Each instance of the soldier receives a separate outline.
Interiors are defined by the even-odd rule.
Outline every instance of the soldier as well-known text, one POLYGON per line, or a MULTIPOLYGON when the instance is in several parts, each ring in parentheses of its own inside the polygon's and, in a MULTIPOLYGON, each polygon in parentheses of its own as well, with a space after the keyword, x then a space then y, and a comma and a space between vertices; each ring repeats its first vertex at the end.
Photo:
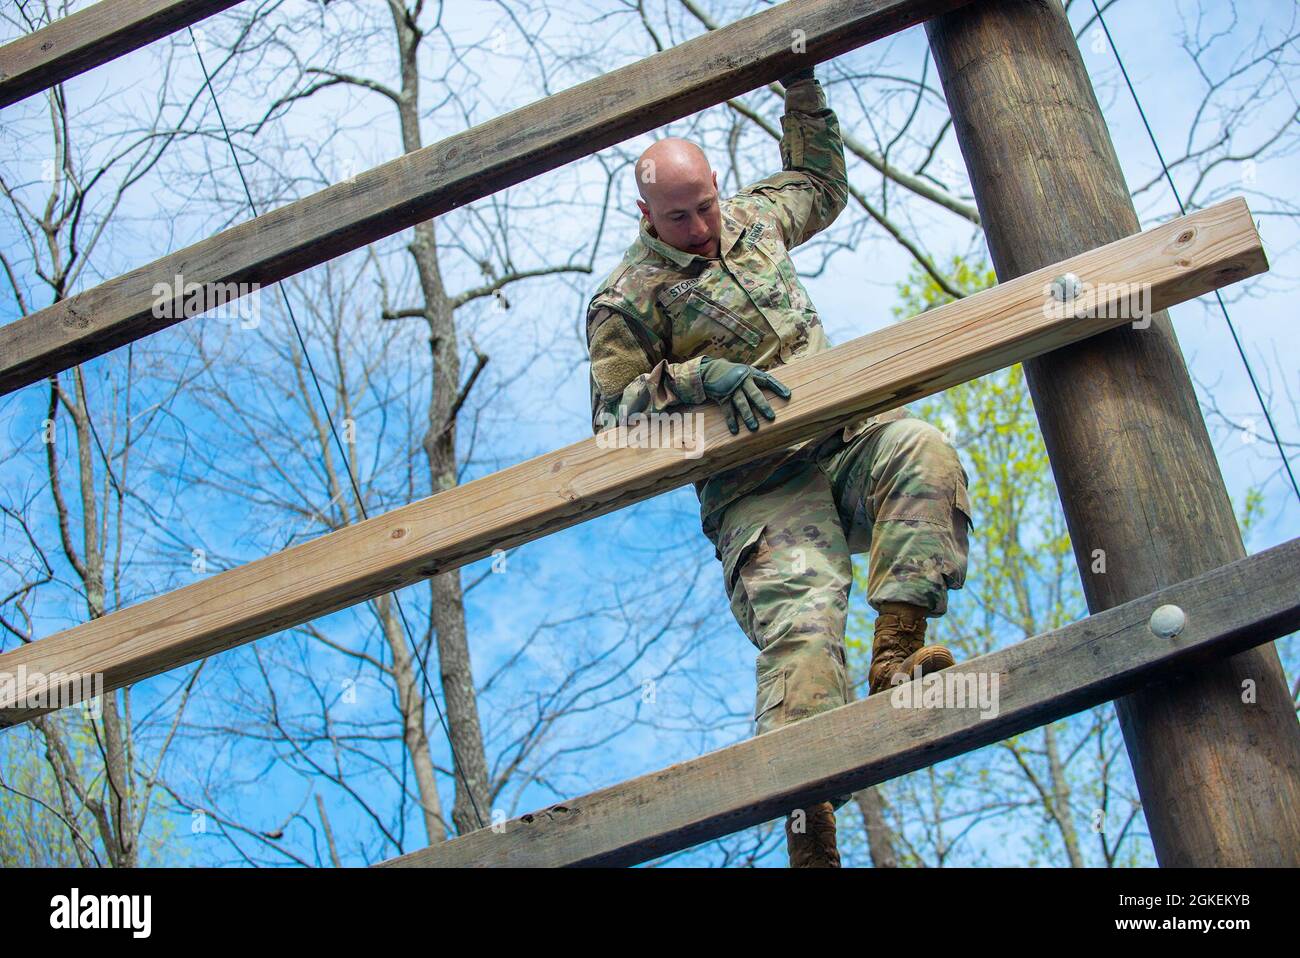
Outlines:
MULTIPOLYGON (((704 533, 714 545, 735 619, 757 649, 756 735, 849 702, 844 639, 852 554, 869 554, 868 601, 876 612, 868 694, 954 663, 948 648, 924 645, 926 618, 945 614, 948 589, 961 588, 965 579, 970 511, 965 470, 944 435, 901 408, 882 413, 696 482, 704 533)), ((810 67, 784 78, 785 102, 780 149, 784 169, 722 200, 715 175, 698 145, 676 138, 660 139, 636 163, 641 218, 638 238, 589 303, 587 326, 594 431, 598 432, 634 413, 655 413, 713 402, 721 405, 732 433, 777 418, 762 389, 788 400, 790 392, 769 370, 830 348, 821 323, 788 254, 834 221, 848 201, 847 173, 838 121, 810 67)), ((834 814, 848 795, 788 815, 787 844, 791 867, 838 867, 834 814)))

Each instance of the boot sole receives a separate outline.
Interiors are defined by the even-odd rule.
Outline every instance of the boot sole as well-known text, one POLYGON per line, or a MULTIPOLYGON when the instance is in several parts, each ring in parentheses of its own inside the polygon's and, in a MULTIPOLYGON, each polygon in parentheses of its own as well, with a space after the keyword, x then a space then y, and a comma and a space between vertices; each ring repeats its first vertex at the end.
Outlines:
POLYGON ((883 676, 880 684, 869 688, 869 695, 884 691, 892 687, 891 677, 898 672, 903 672, 910 681, 918 665, 920 666, 920 675, 924 676, 951 666, 955 664, 955 660, 950 650, 942 646, 923 646, 904 660, 897 669, 883 676))
POLYGON ((914 653, 906 659, 901 667, 910 676, 920 666, 922 676, 955 665, 955 660, 950 650, 942 646, 926 646, 914 653))

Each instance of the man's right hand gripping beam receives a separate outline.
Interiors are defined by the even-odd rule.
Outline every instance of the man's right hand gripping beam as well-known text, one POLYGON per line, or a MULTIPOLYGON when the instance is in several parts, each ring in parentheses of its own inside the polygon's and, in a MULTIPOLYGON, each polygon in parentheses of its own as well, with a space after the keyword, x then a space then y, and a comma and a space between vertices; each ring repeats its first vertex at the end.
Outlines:
POLYGON ((775 421, 776 414, 762 393, 760 387, 765 386, 783 399, 790 399, 791 390, 769 373, 748 365, 705 356, 701 368, 701 376, 706 394, 723 408, 730 432, 734 435, 739 433, 738 416, 743 419, 750 431, 755 431, 760 427, 754 412, 755 407, 768 421, 775 421))

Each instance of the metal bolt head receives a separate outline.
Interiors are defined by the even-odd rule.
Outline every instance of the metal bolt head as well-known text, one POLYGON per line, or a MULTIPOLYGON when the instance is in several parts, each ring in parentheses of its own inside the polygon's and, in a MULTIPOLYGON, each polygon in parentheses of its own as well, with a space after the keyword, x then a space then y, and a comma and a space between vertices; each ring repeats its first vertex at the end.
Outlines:
POLYGON ((1153 634, 1164 639, 1173 639, 1183 631, 1186 623, 1186 616, 1182 609, 1175 605, 1169 604, 1158 607, 1152 614, 1149 623, 1149 627, 1153 634))
POLYGON ((1081 280, 1074 273, 1065 273, 1054 278, 1051 284, 1051 293, 1054 299, 1060 302, 1066 302, 1075 299, 1082 290, 1081 280))

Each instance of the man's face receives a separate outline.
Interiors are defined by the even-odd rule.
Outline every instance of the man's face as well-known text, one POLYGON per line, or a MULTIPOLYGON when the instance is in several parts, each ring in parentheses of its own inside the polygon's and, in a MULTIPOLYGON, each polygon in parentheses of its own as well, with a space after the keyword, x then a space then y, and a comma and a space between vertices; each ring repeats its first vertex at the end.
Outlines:
POLYGON ((685 179, 656 183, 656 198, 652 206, 638 199, 638 206, 662 241, 680 250, 713 258, 719 257, 721 229, 721 216, 715 171, 706 179, 685 179))

